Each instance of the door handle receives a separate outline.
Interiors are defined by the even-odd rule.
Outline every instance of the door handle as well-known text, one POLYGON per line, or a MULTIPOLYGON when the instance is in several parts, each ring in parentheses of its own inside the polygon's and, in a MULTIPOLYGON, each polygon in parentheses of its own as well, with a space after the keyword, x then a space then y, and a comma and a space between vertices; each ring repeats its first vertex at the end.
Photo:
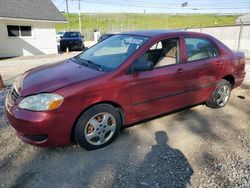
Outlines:
POLYGON ((222 61, 218 61, 214 64, 217 66, 222 66, 223 61, 222 63, 222 61))
POLYGON ((175 72, 179 75, 183 75, 184 73, 183 69, 181 68, 180 68, 175 72))

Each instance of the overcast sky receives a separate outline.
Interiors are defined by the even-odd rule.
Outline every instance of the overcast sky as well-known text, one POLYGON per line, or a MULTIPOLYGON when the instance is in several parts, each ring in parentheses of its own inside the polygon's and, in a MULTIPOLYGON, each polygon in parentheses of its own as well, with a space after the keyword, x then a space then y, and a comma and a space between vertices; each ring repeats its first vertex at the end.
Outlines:
MULTIPOLYGON (((250 0, 206 0, 200 1, 202 0, 192 0, 188 1, 188 6, 183 8, 181 6, 182 3, 187 2, 184 0, 81 0, 81 8, 82 12, 133 12, 140 13, 144 12, 144 10, 148 13, 250 13, 250 0)), ((66 0, 53 0, 54 3, 60 11, 66 11, 66 0)), ((69 12, 78 12, 78 0, 69 0, 69 12)))

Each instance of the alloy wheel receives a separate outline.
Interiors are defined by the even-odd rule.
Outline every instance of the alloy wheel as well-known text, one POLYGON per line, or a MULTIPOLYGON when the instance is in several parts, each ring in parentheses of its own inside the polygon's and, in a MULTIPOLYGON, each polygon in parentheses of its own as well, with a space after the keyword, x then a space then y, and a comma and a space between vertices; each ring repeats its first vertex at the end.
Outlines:
POLYGON ((230 93, 230 89, 229 86, 225 85, 221 86, 219 90, 218 90, 216 102, 217 102, 218 106, 222 106, 221 107, 225 105, 227 102, 229 98, 230 93))
POLYGON ((105 112, 103 112, 97 114, 91 118, 90 119, 85 127, 84 134, 87 141, 91 144, 96 145, 100 145, 104 144, 110 140, 115 132, 116 128, 116 121, 113 115, 109 113, 105 112))

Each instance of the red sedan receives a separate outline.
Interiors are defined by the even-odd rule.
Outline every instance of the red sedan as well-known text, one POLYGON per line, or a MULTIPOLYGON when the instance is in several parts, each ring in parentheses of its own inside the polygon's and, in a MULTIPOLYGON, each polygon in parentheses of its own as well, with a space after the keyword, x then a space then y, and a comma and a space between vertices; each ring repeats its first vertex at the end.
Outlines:
POLYGON ((232 51, 222 43, 213 37, 199 33, 176 31, 136 31, 115 35, 101 42, 75 57, 56 64, 43 66, 32 69, 16 80, 6 99, 6 111, 10 124, 15 128, 20 139, 28 143, 38 146, 55 146, 68 144, 74 141, 85 149, 96 149, 106 146, 114 140, 122 126, 130 125, 143 120, 178 109, 195 104, 206 103, 208 107, 217 108, 224 107, 229 100, 231 90, 242 84, 245 74, 245 59, 243 53, 232 51))

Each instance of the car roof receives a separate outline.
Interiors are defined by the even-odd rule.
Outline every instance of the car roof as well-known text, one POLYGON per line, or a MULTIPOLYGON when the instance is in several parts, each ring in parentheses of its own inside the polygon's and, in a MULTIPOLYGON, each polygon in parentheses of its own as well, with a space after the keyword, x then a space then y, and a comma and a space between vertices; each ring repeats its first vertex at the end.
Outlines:
POLYGON ((63 33, 81 33, 78 31, 66 31, 63 33))
POLYGON ((121 34, 136 35, 150 37, 155 37, 164 36, 170 34, 168 35, 173 34, 181 35, 184 34, 193 34, 201 36, 201 35, 206 36, 208 35, 201 33, 203 34, 196 32, 191 32, 180 30, 138 30, 136 31, 131 31, 120 33, 121 34))

